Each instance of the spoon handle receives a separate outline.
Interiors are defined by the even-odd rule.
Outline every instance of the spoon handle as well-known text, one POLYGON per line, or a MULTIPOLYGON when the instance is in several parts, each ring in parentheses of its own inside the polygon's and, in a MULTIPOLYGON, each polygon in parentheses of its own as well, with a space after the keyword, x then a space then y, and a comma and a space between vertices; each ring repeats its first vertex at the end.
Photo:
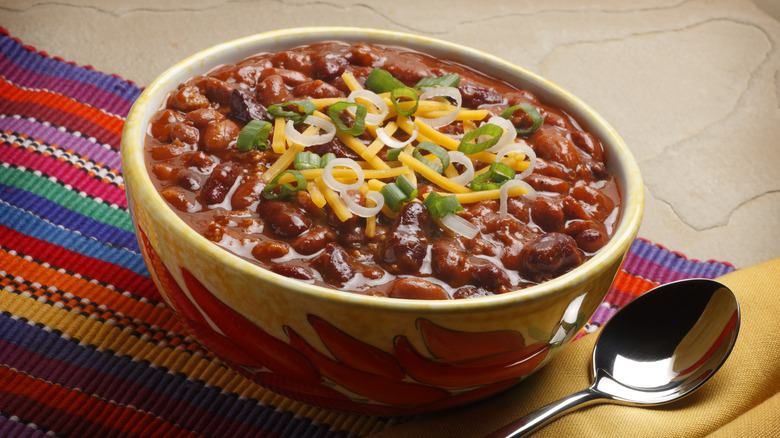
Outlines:
POLYGON ((485 438, 519 438, 527 435, 548 423, 563 414, 580 407, 594 402, 604 398, 602 394, 592 388, 588 388, 551 403, 501 428, 486 436, 485 438))

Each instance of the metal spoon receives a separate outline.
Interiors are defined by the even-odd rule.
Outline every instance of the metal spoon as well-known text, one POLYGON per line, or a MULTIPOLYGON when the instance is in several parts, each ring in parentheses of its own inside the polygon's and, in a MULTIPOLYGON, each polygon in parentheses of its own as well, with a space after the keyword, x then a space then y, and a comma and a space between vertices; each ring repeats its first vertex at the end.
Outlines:
POLYGON ((660 286, 640 296, 616 313, 601 331, 593 351, 593 383, 589 388, 552 403, 490 434, 487 438, 516 438, 531 433, 559 416, 576 408, 598 402, 608 402, 627 405, 657 405, 674 401, 694 391, 712 376, 727 359, 736 340, 740 323, 740 309, 734 294, 725 286, 718 282, 706 279, 688 279, 660 286))

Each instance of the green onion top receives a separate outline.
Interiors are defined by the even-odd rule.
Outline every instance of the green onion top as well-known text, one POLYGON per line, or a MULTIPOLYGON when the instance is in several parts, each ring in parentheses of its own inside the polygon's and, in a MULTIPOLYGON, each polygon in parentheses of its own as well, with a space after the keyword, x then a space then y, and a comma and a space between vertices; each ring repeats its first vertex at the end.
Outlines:
POLYGON ((300 191, 305 190, 307 186, 307 180, 301 173, 295 170, 285 170, 279 174, 269 182, 263 190, 263 195, 269 199, 280 199, 285 198, 291 194, 300 191), (287 183, 283 183, 279 185, 279 181, 283 175, 288 174, 293 175, 296 181, 296 186, 294 187, 287 183), (275 189, 279 187, 279 193, 275 193, 275 189))
POLYGON ((466 133, 463 137, 458 147, 458 151, 462 152, 467 155, 474 154, 490 148, 496 144, 504 133, 504 129, 497 125, 491 124, 483 124, 483 125, 466 133), (471 142, 484 135, 490 136, 489 139, 481 142, 473 143, 471 142))
POLYGON ((456 87, 460 84, 460 75, 453 73, 438 77, 428 77, 420 79, 414 87, 415 89, 426 90, 435 86, 456 87))
POLYGON ((382 93, 391 91, 398 88, 404 88, 407 86, 394 77, 386 70, 374 68, 369 74, 365 82, 365 86, 376 93, 382 93))
POLYGON ((441 217, 451 213, 455 213, 464 210, 455 195, 450 195, 442 196, 435 192, 430 192, 423 202, 423 204, 428 210, 431 215, 435 217, 441 217))
POLYGON ((256 149, 264 150, 268 148, 267 140, 271 131, 272 127, 271 123, 255 119, 246 124, 239 133, 236 143, 238 149, 246 151, 256 149))
POLYGON ((392 89, 390 96, 393 104, 397 112, 402 115, 407 117, 412 115, 417 110, 419 103, 419 97, 415 91, 407 87, 400 88, 392 89), (407 110, 403 110, 399 107, 398 100, 399 97, 407 98, 415 103, 411 108, 407 110))
POLYGON ((475 191, 481 191, 501 188, 504 183, 514 178, 516 173, 512 168, 505 164, 500 162, 495 162, 491 164, 489 171, 475 177, 470 184, 470 188, 475 191))
POLYGON ((304 170, 320 168, 321 158, 318 154, 306 151, 302 151, 295 154, 294 159, 293 166, 295 170, 304 170))
POLYGON ((287 118, 293 121, 294 125, 298 125, 304 121, 306 117, 310 115, 316 110, 316 106, 309 100, 294 100, 269 106, 267 109, 270 114, 276 117, 282 117, 287 118), (294 107, 294 110, 287 110, 288 107, 294 107))
POLYGON ((515 125, 514 117, 514 113, 519 110, 529 117, 533 122, 531 128, 521 129, 516 127, 517 134, 523 136, 531 134, 540 128, 543 123, 543 118, 534 106, 526 103, 522 103, 508 108, 501 113, 500 116, 511 121, 515 125))
POLYGON ((361 104, 353 102, 338 102, 331 105, 328 110, 328 114, 338 130, 354 136, 360 136, 365 130, 365 121, 367 113, 367 107, 361 104), (341 112, 350 107, 355 107, 355 111, 354 122, 352 127, 347 126, 341 118, 341 112))
POLYGON ((440 146, 428 141, 424 141, 414 148, 413 153, 413 157, 415 158, 441 175, 450 166, 450 158, 447 150, 440 146), (422 155, 422 149, 433 154, 439 159, 440 163, 428 159, 422 155))

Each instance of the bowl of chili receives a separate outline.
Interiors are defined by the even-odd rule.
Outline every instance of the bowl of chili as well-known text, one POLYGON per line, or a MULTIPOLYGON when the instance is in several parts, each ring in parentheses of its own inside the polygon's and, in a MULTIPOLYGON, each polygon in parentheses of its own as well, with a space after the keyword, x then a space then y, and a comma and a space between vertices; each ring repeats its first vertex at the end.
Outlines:
POLYGON ((603 299, 638 230, 643 210, 643 186, 635 159, 614 129, 582 101, 544 78, 491 55, 453 43, 406 33, 357 28, 298 28, 268 32, 217 45, 175 64, 147 87, 131 109, 122 136, 123 176, 134 225, 145 261, 162 297, 191 335, 234 370, 275 392, 317 406, 355 413, 389 416, 429 412, 473 402, 511 387, 550 361, 581 329, 603 299))

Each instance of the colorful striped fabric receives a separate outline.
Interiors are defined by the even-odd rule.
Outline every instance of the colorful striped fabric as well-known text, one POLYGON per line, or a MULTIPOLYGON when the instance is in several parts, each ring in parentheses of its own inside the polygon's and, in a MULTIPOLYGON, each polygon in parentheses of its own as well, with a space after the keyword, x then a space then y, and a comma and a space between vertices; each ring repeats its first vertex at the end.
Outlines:
MULTIPOLYGON (((0 437, 66 436, 71 437, 131 436, 148 437, 213 436, 224 437, 362 437, 404 421, 336 413, 294 402, 257 386, 229 369, 187 335, 161 300, 144 265, 133 232, 125 198, 118 149, 124 117, 141 90, 131 82, 54 58, 22 44, 0 28, 0 312, 0 437)), ((686 277, 715 277, 735 269, 726 263, 694 261, 643 240, 637 240, 605 302, 582 333, 596 329, 624 304, 654 285, 686 277)))

